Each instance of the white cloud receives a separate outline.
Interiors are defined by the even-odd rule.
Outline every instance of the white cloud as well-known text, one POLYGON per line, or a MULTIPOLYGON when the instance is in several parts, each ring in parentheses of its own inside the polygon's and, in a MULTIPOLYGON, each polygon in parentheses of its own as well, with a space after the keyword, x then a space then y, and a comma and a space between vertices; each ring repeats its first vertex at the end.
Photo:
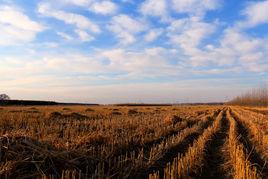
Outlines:
POLYGON ((215 24, 211 23, 207 23, 202 21, 198 18, 194 17, 189 17, 191 18, 186 18, 180 19, 173 21, 169 27, 168 28, 168 34, 171 43, 177 45, 179 45, 184 51, 189 52, 195 48, 206 38, 215 31, 217 26, 215 24))
POLYGON ((89 10, 90 10, 98 14, 109 15, 109 14, 113 14, 117 11, 117 7, 116 4, 112 3, 114 2, 108 1, 100 1, 99 3, 99 1, 94 3, 90 6, 89 10))
POLYGON ((61 3, 68 5, 72 5, 79 6, 89 11, 93 12, 97 14, 108 15, 113 14, 117 11, 118 7, 117 4, 113 3, 112 0, 60 0, 61 3))
POLYGON ((226 30, 225 28, 223 39, 221 39, 221 46, 228 47, 232 49, 238 53, 243 54, 250 52, 257 51, 255 50, 261 49, 262 46, 264 41, 258 38, 255 38, 251 37, 245 33, 242 32, 238 29, 231 28, 227 28, 226 30))
POLYGON ((260 59, 264 59, 264 54, 261 52, 252 52, 252 53, 245 55, 240 58, 241 61, 247 63, 253 63, 259 61, 260 59))
POLYGON ((267 66, 268 64, 264 57, 268 55, 268 45, 267 47, 268 40, 250 36, 245 33, 242 32, 237 29, 235 29, 229 28, 231 29, 226 29, 225 32, 223 39, 221 41, 221 46, 218 50, 224 49, 228 49, 233 52, 233 57, 232 55, 233 61, 237 62, 242 66, 244 70, 255 72, 261 72, 267 70, 267 66))
POLYGON ((203 20, 200 17, 192 16, 187 18, 183 18, 173 21, 167 29, 167 35, 169 38, 170 43, 181 48, 181 54, 184 58, 185 63, 189 65, 188 67, 194 68, 203 67, 209 67, 205 70, 210 73, 221 73, 231 71, 239 73, 243 71, 254 72, 264 72, 267 68, 267 62, 264 57, 267 56, 268 46, 267 47, 268 40, 250 36, 237 26, 226 28, 223 32, 222 36, 218 36, 217 44, 211 44, 205 41, 212 34, 220 27, 218 22, 208 23, 203 20))
POLYGON ((13 7, 7 6, 0 6, 0 22, 3 23, 13 26, 17 28, 20 28, 24 30, 35 31, 40 31, 43 29, 42 25, 38 24, 37 22, 33 21, 21 11, 20 10, 13 7))
POLYGON ((188 13, 192 15, 196 15, 200 17, 204 15, 206 11, 218 9, 217 8, 220 6, 221 2, 220 0, 201 0, 203 1, 197 0, 172 0, 172 7, 176 12, 181 13, 188 13))
POLYGON ((91 3, 95 1, 96 0, 59 0, 59 2, 66 4, 70 4, 80 6, 88 7, 91 3))
POLYGON ((242 14, 246 16, 246 20, 240 23, 239 25, 242 27, 253 27, 262 24, 268 23, 268 0, 264 0, 266 1, 262 1, 254 2, 251 3, 243 10, 242 14))
POLYGON ((149 31, 145 36, 144 38, 146 40, 144 41, 151 42, 155 40, 163 33, 163 29, 153 29, 149 31))
POLYGON ((75 30, 75 31, 79 37, 83 42, 86 42, 94 40, 94 37, 93 37, 85 31, 78 29, 75 30))
POLYGON ((37 33, 38 33, 44 30, 44 26, 32 20, 19 9, 14 7, 8 6, 0 6, 0 45, 12 45, 22 43, 29 42, 35 39, 37 33))
POLYGON ((147 0, 142 3, 140 8, 140 12, 144 15, 156 16, 161 17, 162 20, 164 21, 168 20, 168 8, 166 0, 147 0))
POLYGON ((198 48, 194 48, 190 51, 185 51, 190 61, 193 66, 204 66, 208 67, 212 65, 217 65, 218 67, 227 71, 231 69, 237 72, 263 72, 268 70, 268 64, 264 57, 268 55, 268 51, 267 40, 254 37, 252 37, 242 32, 238 29, 234 28, 228 28, 224 30, 224 33, 221 39, 219 39, 219 46, 209 45, 208 48, 202 49, 198 48))
POLYGON ((137 34, 147 29, 147 25, 140 21, 132 18, 127 15, 122 14, 113 17, 109 25, 108 24, 108 29, 112 31, 120 40, 120 43, 123 44, 130 44, 135 42, 136 41, 135 34, 137 34))
POLYGON ((165 49, 160 47, 158 48, 148 48, 142 51, 133 51, 127 50, 120 48, 97 52, 94 58, 101 59, 108 59, 110 62, 109 66, 107 66, 110 70, 115 71, 127 73, 126 77, 132 79, 130 78, 137 79, 141 79, 145 77, 149 77, 149 76, 154 78, 158 76, 174 76, 178 75, 183 67, 174 65, 169 62, 172 60, 177 60, 178 53, 174 53, 173 49, 165 49))
POLYGON ((50 4, 46 3, 40 3, 38 7, 38 12, 43 15, 45 16, 52 17, 65 22, 67 24, 75 25, 77 28, 87 30, 94 33, 100 33, 101 30, 100 30, 99 26, 90 20, 86 17, 82 15, 78 14, 70 13, 64 11, 58 10, 53 9, 50 4))
POLYGON ((10 77, 10 73, 17 71, 11 78, 21 78, 22 81, 25 77, 36 76, 51 74, 56 77, 63 74, 66 75, 75 73, 83 76, 94 75, 102 76, 108 80, 115 80, 122 79, 120 80, 142 79, 148 77, 155 78, 161 76, 177 76, 180 72, 183 66, 173 65, 175 64, 170 62, 178 59, 178 53, 172 49, 166 49, 160 47, 156 48, 149 48, 142 51, 132 51, 120 48, 105 50, 101 49, 91 53, 91 55, 87 54, 73 53, 65 53, 37 55, 24 57, 19 57, 14 54, 13 56, 1 58, 0 74, 2 78, 10 77), (119 76, 110 76, 110 74, 119 74, 123 74, 119 76))

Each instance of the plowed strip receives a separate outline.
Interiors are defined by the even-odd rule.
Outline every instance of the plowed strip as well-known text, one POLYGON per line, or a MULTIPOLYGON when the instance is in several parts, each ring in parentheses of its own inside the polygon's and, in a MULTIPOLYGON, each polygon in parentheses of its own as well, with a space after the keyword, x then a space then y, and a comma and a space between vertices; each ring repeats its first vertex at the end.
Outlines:
POLYGON ((226 178, 226 173, 223 169, 223 164, 224 166, 225 161, 223 153, 223 146, 226 141, 228 133, 229 127, 229 122, 226 117, 226 111, 225 111, 222 118, 220 126, 221 126, 221 128, 219 132, 215 134, 211 141, 208 143, 205 155, 205 161, 204 166, 201 173, 200 178, 226 178))
MULTIPOLYGON (((153 140, 147 141, 147 142, 142 144, 142 143, 131 146, 125 146, 125 148, 118 148, 115 154, 114 154, 110 157, 117 157, 121 155, 125 155, 126 153, 130 153, 137 152, 142 149, 144 150, 148 150, 155 145, 159 144, 164 141, 173 136, 178 134, 180 132, 186 128, 189 128, 197 124, 198 120, 190 120, 184 119, 184 120, 177 124, 176 123, 176 128, 175 128, 164 135, 160 136, 160 137, 153 140)), ((198 114, 200 115, 194 116, 190 116, 190 118, 200 119, 203 117, 207 117, 211 115, 198 114)), ((215 116, 215 113, 214 114, 215 116)))
POLYGON ((220 130, 220 124, 222 119, 222 115, 223 113, 221 110, 221 112, 214 121, 213 124, 204 129, 201 135, 192 143, 194 144, 190 144, 186 152, 184 153, 178 153, 176 157, 168 163, 166 165, 164 168, 164 177, 161 175, 161 171, 156 171, 150 174, 148 178, 157 178, 155 179, 161 178, 184 178, 195 177, 202 165, 204 158, 204 153, 206 146, 207 142, 211 139, 212 136, 220 130))
POLYGON ((267 178, 268 176, 268 165, 265 160, 262 159, 261 156, 256 150, 254 146, 250 140, 249 139, 249 130, 243 125, 238 117, 231 111, 231 115, 235 120, 237 122, 239 138, 240 144, 241 142, 246 150, 246 153, 249 154, 248 159, 252 165, 253 164, 256 167, 259 173, 261 173, 264 178, 267 178))
POLYGON ((186 152, 188 149, 193 143, 204 131, 206 129, 210 126, 211 126, 217 115, 219 115, 220 110, 214 113, 213 117, 208 118, 207 121, 199 126, 195 125, 191 128, 185 129, 185 131, 180 132, 183 133, 189 133, 183 138, 182 138, 180 142, 178 140, 178 144, 173 147, 169 148, 165 153, 146 170, 142 170, 134 172, 137 173, 130 178, 146 178, 146 176, 150 173, 154 171, 159 171, 160 175, 160 179, 164 177, 164 166, 171 161, 176 157, 177 157, 178 153, 182 154, 186 152))

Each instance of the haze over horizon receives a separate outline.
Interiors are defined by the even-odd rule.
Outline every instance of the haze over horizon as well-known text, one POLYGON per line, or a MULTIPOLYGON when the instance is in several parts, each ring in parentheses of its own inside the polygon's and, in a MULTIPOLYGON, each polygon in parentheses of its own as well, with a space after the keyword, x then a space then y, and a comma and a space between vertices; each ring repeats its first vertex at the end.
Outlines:
POLYGON ((26 3, 22 0, 0 0, 0 93, 7 93, 12 99, 50 100, 64 102, 107 103, 127 103, 131 102, 148 103, 205 102, 217 102, 230 100, 235 96, 251 89, 268 83, 268 0, 259 1, 193 0, 60 0, 56 1, 48 0, 33 0, 26 3))

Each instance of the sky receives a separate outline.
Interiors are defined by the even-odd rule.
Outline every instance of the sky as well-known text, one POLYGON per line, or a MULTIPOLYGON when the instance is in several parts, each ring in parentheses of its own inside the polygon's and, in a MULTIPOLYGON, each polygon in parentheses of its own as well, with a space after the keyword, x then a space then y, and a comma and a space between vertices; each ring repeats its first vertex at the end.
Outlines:
POLYGON ((102 103, 125 103, 129 102, 154 103, 206 102, 226 101, 252 88, 267 84, 268 76, 268 0, 235 0, 117 0, 0 0, 0 93, 6 93, 13 99, 51 100, 65 102, 102 103))

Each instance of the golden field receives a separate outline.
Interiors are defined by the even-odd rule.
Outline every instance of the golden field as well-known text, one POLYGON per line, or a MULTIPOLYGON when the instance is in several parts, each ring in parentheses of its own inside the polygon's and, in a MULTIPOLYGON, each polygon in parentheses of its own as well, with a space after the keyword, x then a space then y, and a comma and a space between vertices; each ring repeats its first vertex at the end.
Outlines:
POLYGON ((0 178, 169 178, 238 178, 268 178, 268 108, 225 106, 217 106, 56 106, 0 107, 0 178))

